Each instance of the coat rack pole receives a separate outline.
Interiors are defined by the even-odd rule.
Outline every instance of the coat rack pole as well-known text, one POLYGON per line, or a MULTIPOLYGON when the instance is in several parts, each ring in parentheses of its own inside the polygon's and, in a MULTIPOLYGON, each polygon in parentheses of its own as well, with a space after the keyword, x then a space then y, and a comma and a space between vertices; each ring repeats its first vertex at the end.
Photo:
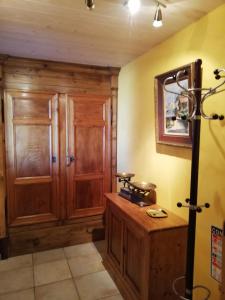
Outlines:
MULTIPOLYGON (((200 103, 201 101, 201 91, 197 90, 196 89, 195 94, 197 107, 196 111, 196 115, 193 120, 192 125, 193 125, 192 159, 191 176, 190 199, 190 206, 197 206, 198 181, 199 161, 200 135, 201 123, 200 103)), ((188 235, 187 248, 186 271, 186 279, 185 298, 192 300, 193 294, 194 267, 195 244, 196 226, 196 209, 189 209, 189 220, 188 235)), ((202 61, 200 59, 195 62, 194 75, 194 88, 201 88, 202 77, 201 70, 202 61)))

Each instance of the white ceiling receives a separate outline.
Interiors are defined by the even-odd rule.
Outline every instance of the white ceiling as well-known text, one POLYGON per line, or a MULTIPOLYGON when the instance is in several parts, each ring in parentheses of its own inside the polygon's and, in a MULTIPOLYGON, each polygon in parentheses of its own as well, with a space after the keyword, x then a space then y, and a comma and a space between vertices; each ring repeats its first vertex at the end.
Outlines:
POLYGON ((154 46, 189 24, 198 19, 208 12, 225 2, 225 0, 162 0, 167 6, 163 11, 164 26, 157 29, 152 27, 152 21, 155 11, 155 4, 154 0, 142 0, 142 6, 141 10, 138 14, 131 18, 123 4, 125 0, 95 0, 96 6, 95 11, 88 11, 85 6, 84 0, 0 0, 0 53, 18 56, 95 65, 110 66, 122 66, 144 53, 154 46))

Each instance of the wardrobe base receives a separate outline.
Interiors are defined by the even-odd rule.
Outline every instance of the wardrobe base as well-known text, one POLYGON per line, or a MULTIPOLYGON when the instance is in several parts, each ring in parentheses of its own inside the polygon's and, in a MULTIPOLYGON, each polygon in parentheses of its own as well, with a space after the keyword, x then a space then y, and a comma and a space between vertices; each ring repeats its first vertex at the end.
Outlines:
POLYGON ((105 233, 103 218, 102 216, 96 216, 92 217, 84 218, 75 221, 69 224, 61 224, 57 223, 51 224, 43 224, 19 227, 11 228, 9 230, 9 256, 15 256, 20 255, 57 248, 60 248, 82 243, 100 240, 104 239, 105 233))

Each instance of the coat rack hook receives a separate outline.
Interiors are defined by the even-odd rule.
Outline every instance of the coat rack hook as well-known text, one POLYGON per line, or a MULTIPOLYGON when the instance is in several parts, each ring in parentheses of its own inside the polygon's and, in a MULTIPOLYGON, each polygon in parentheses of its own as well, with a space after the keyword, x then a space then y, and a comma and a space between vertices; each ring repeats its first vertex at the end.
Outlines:
MULTIPOLYGON (((195 95, 196 92, 201 92, 200 109, 200 114, 204 119, 211 120, 220 120, 220 121, 224 120, 224 115, 220 115, 216 113, 211 115, 212 116, 207 115, 204 111, 204 107, 203 107, 206 100, 207 99, 212 96, 225 91, 225 88, 221 89, 221 87, 225 85, 225 68, 220 68, 222 69, 215 69, 214 71, 215 79, 218 80, 224 78, 222 82, 220 82, 217 86, 208 88, 185 88, 181 83, 183 77, 188 75, 188 71, 186 70, 179 71, 175 74, 165 79, 163 83, 163 89, 169 93, 174 94, 178 96, 182 96, 187 97, 190 104, 190 110, 189 115, 184 117, 183 120, 187 120, 186 119, 190 121, 194 119, 196 115, 196 111, 197 107, 195 95), (178 92, 175 92, 167 88, 168 83, 172 81, 175 81, 180 89, 182 91, 178 92)), ((174 116, 173 119, 174 121, 174 116)), ((176 116, 175 119, 176 121, 176 116)))

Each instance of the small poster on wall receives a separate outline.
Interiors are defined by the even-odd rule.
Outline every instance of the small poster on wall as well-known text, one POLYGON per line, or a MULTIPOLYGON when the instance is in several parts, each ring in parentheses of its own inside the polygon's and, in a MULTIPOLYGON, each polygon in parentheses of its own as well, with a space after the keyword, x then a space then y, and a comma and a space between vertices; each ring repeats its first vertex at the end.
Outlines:
POLYGON ((216 280, 221 283, 222 281, 222 242, 223 230, 213 226, 211 228, 211 276, 216 280))

